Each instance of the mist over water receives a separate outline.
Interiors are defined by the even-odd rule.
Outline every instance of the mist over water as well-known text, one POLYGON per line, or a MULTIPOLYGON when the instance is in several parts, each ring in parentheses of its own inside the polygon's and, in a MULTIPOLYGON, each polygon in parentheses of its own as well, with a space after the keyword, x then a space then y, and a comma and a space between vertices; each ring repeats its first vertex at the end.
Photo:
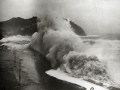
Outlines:
POLYGON ((93 45, 86 51, 87 55, 96 55, 99 60, 103 62, 101 63, 105 63, 107 67, 107 71, 109 75, 114 81, 115 82, 119 84, 120 84, 120 69, 119 71, 120 65, 120 49, 119 44, 120 46, 120 41, 118 40, 112 40, 106 39, 108 40, 101 39, 99 41, 98 39, 94 45, 93 45))
MULTIPOLYGON (((112 41, 101 39, 96 41, 94 45, 86 45, 80 37, 74 33, 74 31, 71 27, 69 23, 69 19, 64 16, 64 14, 60 11, 50 10, 48 11, 38 15, 38 20, 39 20, 37 25, 38 27, 38 32, 37 32, 32 35, 32 39, 30 44, 29 47, 37 51, 45 56, 51 63, 53 68, 55 68, 64 67, 67 73, 68 72, 69 74, 73 73, 73 72, 70 67, 67 67, 68 64, 71 58, 72 58, 72 60, 80 62, 84 62, 82 67, 80 69, 79 67, 79 72, 84 65, 84 68, 88 67, 90 68, 92 67, 88 65, 93 65, 90 63, 94 63, 93 66, 98 69, 101 69, 98 71, 103 72, 104 72, 105 69, 106 71, 105 73, 116 83, 120 84, 120 72, 119 70, 120 66, 119 53, 118 49, 114 48, 116 47, 115 43, 117 43, 112 41), (92 61, 89 61, 89 57, 90 59, 92 56, 92 61), (83 57, 86 59, 88 60, 84 60, 83 57), (96 66, 97 65, 99 66, 96 66)), ((86 73, 88 74, 82 74, 80 73, 75 75, 79 75, 80 74, 84 76, 85 75, 91 74, 91 75, 96 73, 94 71, 90 71, 86 73)), ((78 64, 77 66, 79 66, 78 64)))

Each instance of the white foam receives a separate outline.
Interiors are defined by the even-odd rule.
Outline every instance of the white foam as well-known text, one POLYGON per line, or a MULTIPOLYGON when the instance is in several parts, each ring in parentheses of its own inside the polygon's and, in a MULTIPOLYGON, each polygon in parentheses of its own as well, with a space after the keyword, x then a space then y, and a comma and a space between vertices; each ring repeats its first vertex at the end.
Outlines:
POLYGON ((52 70, 52 69, 48 71, 46 71, 47 74, 56 78, 62 80, 72 83, 77 84, 77 85, 85 87, 87 90, 91 90, 92 86, 94 89, 95 90, 109 90, 107 88, 94 84, 86 81, 82 79, 76 78, 70 76, 66 73, 60 70, 61 69, 56 70, 52 70))
POLYGON ((1 40, 0 41, 2 42, 6 42, 11 41, 12 42, 21 41, 25 40, 23 41, 31 41, 31 37, 30 36, 26 36, 16 35, 17 36, 12 36, 4 38, 1 40))

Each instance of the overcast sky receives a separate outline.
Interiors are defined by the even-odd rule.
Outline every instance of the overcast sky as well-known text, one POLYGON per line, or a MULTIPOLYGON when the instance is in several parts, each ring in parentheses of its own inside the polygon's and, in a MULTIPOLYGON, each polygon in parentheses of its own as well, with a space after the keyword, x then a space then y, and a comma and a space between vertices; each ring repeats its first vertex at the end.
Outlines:
POLYGON ((18 17, 29 18, 33 16, 36 16, 37 12, 39 12, 42 10, 44 10, 44 7, 49 8, 55 9, 57 8, 62 10, 66 15, 68 17, 73 21, 82 27, 86 32, 86 33, 91 34, 95 34, 112 33, 120 33, 120 0, 0 0, 0 21, 8 20, 9 19, 13 17, 18 17))

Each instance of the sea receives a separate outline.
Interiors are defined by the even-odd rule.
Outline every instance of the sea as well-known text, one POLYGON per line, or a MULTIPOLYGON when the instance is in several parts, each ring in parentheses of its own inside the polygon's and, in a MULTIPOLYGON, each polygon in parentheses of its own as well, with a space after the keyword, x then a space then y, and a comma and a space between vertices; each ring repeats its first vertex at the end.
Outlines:
MULTIPOLYGON (((108 35, 91 35, 83 36, 79 37, 83 40, 83 43, 87 46, 91 48, 92 47, 94 47, 91 52, 94 54, 95 53, 101 60, 105 60, 107 62, 108 68, 108 72, 113 80, 115 80, 113 81, 119 85, 120 85, 120 35, 118 34, 113 34, 115 35, 110 34, 108 35)), ((17 36, 12 36, 5 38, 4 38, 1 40, 0 41, 1 45, 0 46, 4 46, 3 45, 8 47, 7 49, 11 50, 15 49, 20 50, 24 50, 24 49, 26 46, 27 45, 31 42, 31 38, 30 36, 26 36, 16 35, 17 36)))

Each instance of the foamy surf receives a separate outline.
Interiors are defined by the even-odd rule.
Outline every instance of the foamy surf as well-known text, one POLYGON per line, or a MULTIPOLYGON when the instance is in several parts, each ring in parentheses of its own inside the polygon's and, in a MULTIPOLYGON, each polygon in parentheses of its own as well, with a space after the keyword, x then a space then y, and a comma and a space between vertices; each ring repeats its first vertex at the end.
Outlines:
POLYGON ((3 45, 8 47, 6 48, 12 50, 15 49, 22 49, 26 48, 26 46, 30 43, 31 39, 31 36, 26 36, 18 35, 14 35, 16 36, 12 36, 6 37, 0 40, 1 44, 2 42, 2 47, 3 45))
POLYGON ((75 84, 77 84, 78 85, 86 88, 86 90, 110 90, 106 88, 92 83, 84 80, 81 78, 76 78, 72 77, 68 74, 64 72, 59 69, 55 70, 51 69, 52 70, 46 71, 47 74, 58 79, 69 82, 75 84))
POLYGON ((30 36, 26 36, 16 35, 17 36, 12 36, 4 38, 1 40, 0 41, 3 42, 12 42, 25 41, 31 41, 31 37, 30 36))

